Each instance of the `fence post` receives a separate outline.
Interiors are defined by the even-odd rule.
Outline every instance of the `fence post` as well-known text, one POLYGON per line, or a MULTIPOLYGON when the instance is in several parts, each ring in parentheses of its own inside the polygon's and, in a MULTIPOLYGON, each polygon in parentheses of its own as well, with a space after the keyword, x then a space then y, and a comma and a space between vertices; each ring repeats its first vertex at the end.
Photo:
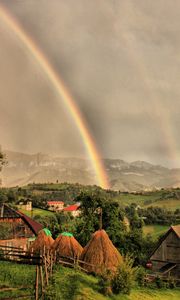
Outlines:
POLYGON ((36 278, 35 293, 35 300, 38 300, 39 284, 39 267, 40 266, 36 265, 36 278))
POLYGON ((46 255, 44 255, 44 265, 45 269, 46 281, 47 286, 49 282, 48 279, 48 273, 47 266, 46 255))
POLYGON ((43 300, 44 296, 44 287, 43 274, 42 266, 38 267, 40 268, 40 274, 41 284, 42 298, 43 300))

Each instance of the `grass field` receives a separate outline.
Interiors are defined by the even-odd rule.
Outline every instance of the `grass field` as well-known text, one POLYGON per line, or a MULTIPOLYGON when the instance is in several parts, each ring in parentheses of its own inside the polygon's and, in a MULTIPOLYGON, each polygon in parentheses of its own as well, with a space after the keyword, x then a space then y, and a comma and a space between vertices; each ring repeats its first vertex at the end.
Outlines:
POLYGON ((106 297, 99 293, 99 287, 97 278, 71 269, 60 267, 56 272, 53 278, 53 284, 48 288, 47 295, 47 299, 51 299, 50 296, 54 300, 60 300, 58 299, 65 300, 69 299, 76 300, 105 300, 109 299, 118 300, 162 300, 179 300, 180 294, 180 290, 177 289, 173 290, 160 290, 148 288, 134 288, 129 296, 125 295, 119 295, 110 297, 106 297))
POLYGON ((151 206, 158 206, 164 208, 168 210, 175 210, 178 208, 180 208, 180 199, 170 198, 165 198, 165 194, 166 195, 164 191, 158 191, 154 192, 150 192, 143 195, 135 194, 121 194, 117 197, 115 197, 115 201, 116 200, 121 204, 124 206, 129 205, 132 203, 135 203, 143 208, 151 206))
POLYGON ((33 208, 32 214, 31 211, 27 211, 27 210, 20 209, 20 211, 30 217, 33 217, 37 215, 44 216, 50 216, 54 214, 53 212, 37 208, 33 208))
MULTIPOLYGON (((119 295, 110 297, 106 297, 99 292, 98 278, 90 275, 85 274, 76 270, 65 268, 61 266, 57 266, 52 279, 46 291, 45 300, 92 300, 154 300, 180 300, 180 289, 175 289, 171 290, 165 289, 159 290, 155 288, 133 288, 131 295, 119 295)), ((27 296, 29 295, 33 295, 34 291, 35 277, 35 266, 17 264, 10 262, 0 262, 0 299, 8 298, 14 299, 23 295, 27 295, 24 299, 28 300, 31 298, 27 296), (11 291, 6 288, 13 288, 11 291), (17 288, 21 288, 20 290, 17 288)))
POLYGON ((169 226, 163 225, 147 225, 143 226, 143 232, 146 236, 146 234, 151 234, 151 236, 155 239, 156 239, 161 235, 165 233, 169 228, 169 226))
POLYGON ((118 200, 118 202, 123 204, 124 205, 130 205, 131 203, 135 203, 141 206, 143 206, 149 203, 153 203, 157 201, 162 198, 162 191, 158 191, 154 192, 150 192, 142 195, 138 194, 120 194, 117 198, 116 196, 116 200, 118 200))
POLYGON ((171 199, 165 199, 153 202, 152 204, 144 205, 145 207, 152 206, 156 206, 164 208, 168 210, 173 210, 171 211, 178 209, 180 209, 180 200, 178 199, 173 199, 169 198, 171 199))
MULTIPOLYGON (((10 262, 4 262, 0 261, 0 299, 9 298, 11 297, 12 299, 23 295, 32 295, 34 293, 35 277, 35 266, 18 264, 10 262), (11 288, 11 290, 8 289, 11 288)), ((31 299, 27 296, 26 300, 27 299, 31 299)))

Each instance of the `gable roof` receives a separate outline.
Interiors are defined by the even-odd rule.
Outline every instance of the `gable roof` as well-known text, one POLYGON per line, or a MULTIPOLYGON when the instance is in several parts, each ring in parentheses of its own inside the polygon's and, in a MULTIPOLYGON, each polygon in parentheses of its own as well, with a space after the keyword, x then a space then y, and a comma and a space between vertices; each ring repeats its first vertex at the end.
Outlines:
POLYGON ((16 211, 16 210, 10 207, 6 204, 0 204, 0 218, 15 218, 13 219, 21 218, 30 228, 34 234, 36 234, 44 227, 41 224, 35 221, 26 215, 20 212, 21 211, 16 211))
POLYGON ((37 235, 40 230, 43 229, 43 225, 42 225, 39 223, 35 221, 26 215, 18 211, 18 213, 25 222, 32 230, 34 233, 35 234, 37 235))
POLYGON ((73 205, 69 205, 68 207, 64 208, 64 211, 69 211, 69 212, 78 210, 80 206, 80 205, 75 204, 73 205))
POLYGON ((153 251, 150 256, 150 258, 153 256, 156 251, 160 246, 162 243, 166 238, 169 234, 169 233, 173 231, 179 239, 180 237, 180 225, 175 225, 177 226, 171 226, 169 229, 162 237, 159 241, 159 244, 158 242, 157 246, 153 251))
POLYGON ((177 226, 171 226, 172 229, 176 234, 180 239, 180 225, 175 225, 177 226))
POLYGON ((19 215, 17 211, 16 211, 12 208, 5 204, 0 204, 0 218, 19 218, 19 215))

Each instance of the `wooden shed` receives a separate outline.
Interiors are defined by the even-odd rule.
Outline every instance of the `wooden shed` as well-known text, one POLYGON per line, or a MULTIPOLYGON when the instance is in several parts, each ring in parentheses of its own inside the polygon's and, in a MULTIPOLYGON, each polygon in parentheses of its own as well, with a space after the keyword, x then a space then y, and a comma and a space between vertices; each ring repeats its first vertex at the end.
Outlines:
POLYGON ((6 246, 15 247, 19 248, 20 247, 26 250, 28 246, 28 240, 31 239, 36 236, 39 231, 43 228, 43 226, 24 214, 18 211, 17 211, 5 204, 0 204, 0 245, 6 246))
POLYGON ((150 258, 150 260, 152 264, 152 271, 159 273, 165 277, 170 275, 178 279, 180 278, 180 225, 176 225, 178 226, 171 226, 170 228, 165 234, 160 241, 150 258))

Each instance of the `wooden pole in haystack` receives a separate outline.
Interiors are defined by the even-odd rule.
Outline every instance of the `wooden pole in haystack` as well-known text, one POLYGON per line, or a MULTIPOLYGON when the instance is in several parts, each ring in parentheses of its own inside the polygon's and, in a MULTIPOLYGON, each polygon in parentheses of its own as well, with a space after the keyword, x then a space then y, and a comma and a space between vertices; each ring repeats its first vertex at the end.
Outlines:
POLYGON ((102 208, 100 206, 100 211, 99 224, 99 229, 102 230, 102 208))

